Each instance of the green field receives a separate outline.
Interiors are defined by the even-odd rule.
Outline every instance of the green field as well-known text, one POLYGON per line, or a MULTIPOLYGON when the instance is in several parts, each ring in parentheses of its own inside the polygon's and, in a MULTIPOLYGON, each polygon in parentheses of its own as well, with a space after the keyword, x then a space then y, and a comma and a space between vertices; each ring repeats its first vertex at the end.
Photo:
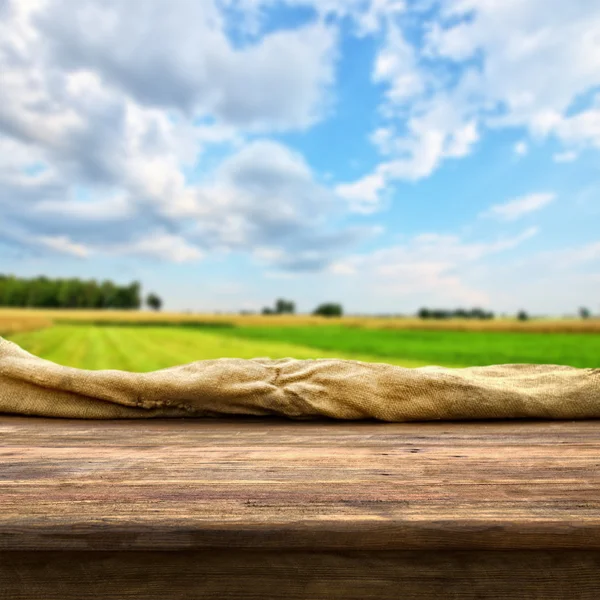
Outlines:
POLYGON ((128 325, 116 326, 83 324, 71 325, 60 324, 45 329, 11 334, 10 339, 34 354, 61 364, 90 369, 124 369, 134 371, 149 371, 198 360, 225 357, 251 358, 256 357, 284 357, 307 358, 332 357, 391 363, 406 366, 420 366, 430 364, 449 366, 463 366, 505 363, 541 363, 564 364, 581 367, 597 367, 600 363, 600 334, 583 334, 394 330, 375 330, 337 326, 193 328, 177 326, 160 327, 128 325))
POLYGON ((349 355, 360 353, 375 356, 386 362, 392 359, 407 359, 415 362, 453 366, 464 366, 509 363, 563 364, 581 367, 596 367, 600 365, 600 334, 590 334, 478 331, 421 330, 374 330, 339 326, 325 327, 239 327, 222 330, 222 335, 242 339, 260 341, 285 341, 314 348, 321 352, 337 351, 349 355))

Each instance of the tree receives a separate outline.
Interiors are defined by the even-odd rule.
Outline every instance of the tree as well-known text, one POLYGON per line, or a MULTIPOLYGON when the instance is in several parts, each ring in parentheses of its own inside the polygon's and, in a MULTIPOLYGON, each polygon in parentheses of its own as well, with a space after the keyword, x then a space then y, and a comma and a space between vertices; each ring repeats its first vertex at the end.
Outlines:
POLYGON ((479 307, 475 307, 469 311, 465 311, 466 313, 466 318, 470 318, 483 320, 492 319, 494 318, 494 313, 490 311, 490 312, 486 311, 479 307))
MULTIPOLYGON (((142 306, 141 289, 141 284, 136 281, 131 284, 127 287, 129 303, 128 308, 138 309, 142 306)), ((162 300, 161 303, 162 306, 162 300)))
POLYGON ((295 304, 293 301, 287 300, 281 298, 276 300, 274 308, 269 307, 265 307, 261 310, 263 315, 286 314, 295 314, 295 304))
POLYGON ((295 314, 295 302, 279 298, 276 302, 275 305, 275 311, 274 309, 275 314, 295 314))
POLYGON ((343 312, 342 305, 335 303, 324 303, 320 305, 313 311, 313 315, 328 317, 338 317, 342 316, 343 312))
POLYGON ((98 308, 109 308, 113 306, 113 304, 116 292, 116 286, 110 280, 104 280, 100 286, 99 295, 99 303, 98 308))
POLYGON ((151 309, 156 311, 160 311, 162 306, 162 300, 159 296, 154 293, 149 293, 146 299, 146 305, 151 309))
POLYGON ((78 279, 66 279, 61 281, 60 280, 58 294, 58 303, 61 308, 77 308, 77 293, 78 295, 77 285, 78 279))
POLYGON ((588 308, 584 307, 581 307, 579 310, 579 315, 581 319, 589 319, 591 316, 591 312, 588 308))
POLYGON ((527 312, 523 310, 520 310, 517 314, 517 319, 520 321, 527 321, 529 318, 529 316, 527 312))
POLYGON ((480 307, 476 307, 471 309, 459 308, 453 310, 443 309, 432 309, 424 307, 417 312, 419 318, 424 319, 450 319, 454 318, 467 319, 478 319, 485 320, 494 318, 494 313, 490 311, 486 311, 480 307))
POLYGON ((100 284, 95 280, 82 280, 77 278, 63 279, 52 279, 42 276, 29 279, 19 278, 0 274, 0 306, 55 308, 67 308, 71 309, 88 308, 112 308, 137 309, 141 306, 140 285, 137 281, 127 286, 119 286, 110 281, 105 281, 100 284))

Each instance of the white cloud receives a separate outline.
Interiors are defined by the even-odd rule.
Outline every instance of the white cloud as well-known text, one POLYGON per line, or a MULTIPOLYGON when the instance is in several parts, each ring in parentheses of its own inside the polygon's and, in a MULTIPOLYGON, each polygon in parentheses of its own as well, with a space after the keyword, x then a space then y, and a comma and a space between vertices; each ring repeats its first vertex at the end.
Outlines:
MULTIPOLYGON (((535 141, 554 136, 564 147, 554 158, 563 162, 585 148, 600 148, 600 99, 592 93, 600 84, 599 40, 600 10, 596 1, 523 0, 507 2, 460 0, 438 3, 385 0, 205 0, 148 0, 144 2, 48 0, 29 2, 11 1, 0 4, 0 203, 3 240, 19 247, 77 255, 128 255, 187 262, 217 253, 243 252, 272 269, 317 271, 334 261, 336 271, 350 273, 354 264, 338 260, 352 245, 379 230, 345 225, 348 209, 371 214, 389 197, 393 181, 415 181, 430 176, 447 160, 468 157, 491 130, 510 127, 524 136, 514 149, 520 155, 535 141), (330 189, 299 153, 267 138, 270 133, 306 129, 329 114, 338 50, 338 31, 350 21, 353 33, 375 37, 376 57, 370 74, 382 97, 371 139, 384 158, 371 172, 330 189), (314 7, 316 16, 296 27, 275 27, 262 11, 281 3, 314 7), (232 14, 246 15, 239 26, 232 14)), ((428 246, 458 255, 455 264, 486 249, 456 239, 416 237, 411 252, 424 252, 428 246)), ((516 219, 550 202, 549 194, 534 194, 491 209, 490 214, 501 220, 516 219)), ((420 264, 432 282, 439 274, 450 288, 461 285, 432 254, 420 264)))
POLYGON ((475 121, 471 121, 466 123, 462 126, 454 130, 449 138, 444 154, 445 157, 459 158, 468 155, 471 151, 472 147, 479 139, 478 129, 475 121))
POLYGON ((388 154, 393 150, 394 136, 394 132, 392 128, 388 127, 379 127, 370 134, 369 141, 378 148, 379 152, 383 154, 388 154))
POLYGON ((248 132, 302 129, 324 115, 335 62, 336 28, 318 21, 293 29, 272 30, 236 46, 228 36, 227 16, 211 1, 182 0, 173 4, 159 0, 136 3, 51 0, 31 3, 12 2, 4 6, 0 21, 0 68, 4 76, 0 97, 0 196, 7 241, 36 252, 41 245, 58 253, 126 255, 182 262, 200 260, 206 253, 251 252, 257 246, 281 246, 283 254, 270 262, 273 266, 295 270, 320 269, 341 251, 373 231, 339 225, 347 205, 319 182, 302 156, 283 145, 263 139, 246 142, 248 132), (226 152, 219 164, 198 170, 205 147, 226 142, 226 152), (192 169, 203 174, 201 180, 190 183, 185 174, 192 169), (35 162, 44 166, 40 173, 30 167, 35 162))
POLYGON ((391 26, 388 31, 386 41, 376 58, 373 70, 373 81, 386 84, 386 95, 390 103, 402 103, 419 95, 424 91, 426 85, 422 74, 417 66, 417 54, 415 49, 404 37, 398 28, 391 26))
POLYGON ((506 221, 513 221, 539 210, 553 201, 557 196, 553 193, 546 192, 544 193, 534 193, 523 196, 507 202, 503 204, 494 205, 489 210, 482 214, 482 216, 490 217, 506 221))
POLYGON ((90 0, 53 0, 39 5, 34 16, 35 27, 42 44, 40 50, 52 64, 59 64, 72 71, 89 70, 99 74, 103 82, 118 87, 141 104, 180 110, 187 114, 210 114, 220 121, 242 127, 273 126, 283 128, 304 127, 320 117, 324 92, 332 82, 336 31, 319 24, 271 32, 237 49, 225 33, 229 24, 214 1, 179 0, 174 3, 157 0, 134 3, 111 0, 100 3, 90 0))
POLYGON ((529 228, 514 236, 498 238, 494 241, 470 241, 456 235, 424 234, 410 238, 404 243, 363 254, 355 255, 334 264, 328 269, 336 297, 349 299, 343 303, 351 311, 402 313, 412 313, 422 306, 446 308, 481 305, 496 311, 514 314, 522 308, 533 314, 552 314, 575 313, 578 307, 587 304, 597 312, 598 303, 593 303, 600 289, 600 242, 592 241, 556 250, 529 252, 527 242, 538 234, 536 228, 529 228))
POLYGON ((385 187, 385 179, 382 173, 376 172, 352 183, 344 184, 340 184, 336 187, 336 191, 339 196, 347 200, 351 209, 356 212, 369 213, 374 211, 380 208, 381 200, 381 194, 385 187))
POLYGON ((528 145, 525 141, 520 141, 515 144, 514 149, 515 154, 519 156, 523 156, 527 154, 529 149, 528 145))
MULTIPOLYGON (((268 140, 256 140, 225 159, 205 180, 194 185, 186 185, 175 164, 161 164, 159 155, 145 165, 139 156, 120 183, 126 190, 113 195, 95 194, 84 202, 45 196, 41 183, 33 189, 35 198, 26 208, 21 202, 12 203, 7 214, 13 229, 21 232, 17 243, 27 246, 27 240, 41 235, 48 240, 46 246, 60 252, 74 250, 83 244, 95 254, 114 254, 186 262, 200 260, 206 253, 253 252, 256 247, 278 247, 278 253, 263 257, 265 264, 288 270, 318 270, 325 266, 341 252, 365 237, 378 234, 373 228, 339 226, 347 205, 330 190, 318 183, 302 156, 282 145, 268 140)), ((13 190, 23 195, 23 187, 13 186, 13 190)))
POLYGON ((90 253, 89 249, 82 244, 74 243, 65 236, 40 236, 36 241, 43 246, 57 252, 71 255, 82 258, 87 257, 90 253))
POLYGON ((355 255, 331 265, 328 272, 340 278, 340 286, 360 282, 360 289, 367 289, 371 295, 376 294, 386 306, 395 301, 398 306, 415 308, 420 305, 451 306, 456 303, 464 305, 490 305, 491 297, 486 291, 468 283, 467 276, 471 271, 481 266, 484 258, 516 248, 537 234, 536 228, 531 228, 514 237, 500 238, 491 242, 468 242, 455 235, 444 235, 433 233, 415 236, 405 243, 377 250, 367 254, 355 255))
POLYGON ((362 36, 377 32, 384 23, 392 16, 405 13, 407 5, 406 0, 220 0, 225 5, 240 10, 236 15, 238 22, 241 20, 246 31, 255 34, 261 30, 265 20, 264 9, 283 4, 294 7, 295 6, 307 7, 313 9, 319 16, 323 20, 350 18, 354 24, 358 35, 362 36))
POLYGON ((470 153, 472 147, 479 139, 478 127, 474 121, 468 121, 450 128, 445 120, 447 105, 440 103, 424 116, 411 118, 407 123, 409 134, 403 137, 395 137, 392 129, 381 128, 372 133, 371 140, 382 149, 390 158, 379 164, 374 171, 353 182, 346 182, 337 187, 338 193, 349 200, 352 208, 361 212, 372 212, 381 208, 389 183, 394 180, 416 181, 432 174, 445 158, 460 158, 470 153))
POLYGON ((426 34, 424 52, 425 56, 434 57, 442 56, 457 62, 461 62, 468 59, 473 55, 477 48, 477 43, 472 34, 471 25, 467 22, 462 21, 449 28, 444 27, 442 23, 438 22, 434 22, 429 24, 426 29, 426 34))
POLYGON ((590 147, 600 150, 600 97, 596 99, 597 106, 568 117, 562 116, 558 116, 550 128, 550 133, 552 133, 568 146, 577 148, 590 147))
POLYGON ((554 162, 561 163, 565 163, 572 162, 576 160, 578 155, 575 151, 563 151, 565 152, 555 153, 553 157, 554 162))
POLYGON ((437 43, 431 44, 431 50, 441 58, 448 58, 459 62, 470 58, 479 52, 483 63, 480 72, 482 88, 488 100, 499 106, 507 122, 529 126, 533 118, 542 111, 554 110, 564 114, 577 96, 595 87, 600 81, 600 54, 597 49, 597 37, 600 32, 600 10, 594 0, 565 3, 560 0, 521 0, 517 2, 480 2, 476 0, 454 0, 444 4, 444 12, 450 25, 443 25, 437 43), (459 57, 447 49, 445 42, 458 34, 471 49, 459 57))
POLYGON ((546 252, 543 256, 554 263, 557 267, 568 268, 578 265, 595 262, 600 263, 600 241, 595 241, 575 247, 546 252))
MULTIPOLYGON (((379 31, 385 38, 373 67, 373 78, 384 86, 383 118, 371 138, 386 158, 374 171, 385 176, 384 188, 395 180, 417 180, 431 175, 445 160, 469 155, 480 138, 493 129, 517 128, 538 141, 554 135, 569 151, 583 147, 600 148, 600 98, 585 100, 600 84, 600 7, 595 0, 564 2, 560 0, 525 0, 503 2, 474 0, 449 0, 429 7, 430 11, 419 13, 420 23, 416 26, 414 6, 385 20, 379 31), (423 44, 419 45, 415 29, 422 34, 423 44)), ((528 151, 528 142, 524 139, 515 146, 515 152, 521 156, 528 151)))
POLYGON ((275 266, 292 270, 310 270, 322 268, 337 253, 362 238, 377 233, 369 228, 348 228, 336 227, 336 223, 345 213, 346 205, 330 190, 317 182, 312 171, 301 155, 278 143, 266 140, 256 140, 225 160, 214 174, 213 178, 198 186, 190 203, 181 213, 181 217, 194 218, 196 223, 188 235, 199 243, 230 250, 247 250, 259 248, 277 248, 276 253, 262 254, 261 259, 268 260, 275 266))
POLYGON ((166 233, 162 233, 148 238, 144 238, 132 243, 110 249, 111 252, 120 255, 130 255, 177 263, 194 262, 200 260, 204 257, 204 253, 198 248, 190 244, 182 237, 166 233))
POLYGON ((473 280, 494 299, 494 303, 499 309, 514 312, 523 308, 535 314, 575 314, 580 306, 587 305, 596 313, 600 307, 596 299, 600 290, 600 242, 585 242, 578 245, 552 250, 548 250, 520 256, 516 260, 497 262, 493 269, 481 270, 473 280))

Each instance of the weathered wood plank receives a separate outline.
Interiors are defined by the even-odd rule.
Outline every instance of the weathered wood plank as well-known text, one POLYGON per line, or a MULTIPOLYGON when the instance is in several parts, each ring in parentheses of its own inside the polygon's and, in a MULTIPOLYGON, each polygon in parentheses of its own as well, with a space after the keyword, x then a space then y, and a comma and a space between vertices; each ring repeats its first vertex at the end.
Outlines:
POLYGON ((484 549, 600 548, 600 421, 391 424, 368 422, 293 422, 274 419, 117 421, 73 421, 2 416, 0 428, 0 550, 164 550, 214 548, 386 550, 479 548, 484 549))
POLYGON ((597 600, 600 587, 600 551, 546 551, 542 550, 469 552, 465 551, 414 551, 370 552, 244 551, 231 549, 172 552, 32 552, 0 553, 0 594, 3 600, 80 600, 84 599, 121 600, 221 600, 225 598, 245 600, 434 600, 532 600, 597 600))

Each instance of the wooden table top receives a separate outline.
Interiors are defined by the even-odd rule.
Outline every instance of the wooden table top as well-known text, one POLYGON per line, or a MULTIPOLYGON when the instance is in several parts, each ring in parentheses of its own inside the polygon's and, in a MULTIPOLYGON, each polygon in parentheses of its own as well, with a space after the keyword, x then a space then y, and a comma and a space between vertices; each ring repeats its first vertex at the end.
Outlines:
POLYGON ((367 422, 295 422, 270 419, 84 421, 0 416, 0 550, 161 550, 203 548, 328 548, 332 549, 513 548, 600 548, 600 421, 559 422, 535 421, 402 424, 367 422))

